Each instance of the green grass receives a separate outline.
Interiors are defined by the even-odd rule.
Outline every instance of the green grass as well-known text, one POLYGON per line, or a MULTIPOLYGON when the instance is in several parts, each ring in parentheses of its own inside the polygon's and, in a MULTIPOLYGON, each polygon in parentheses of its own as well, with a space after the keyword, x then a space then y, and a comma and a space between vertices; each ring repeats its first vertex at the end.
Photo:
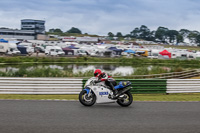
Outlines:
MULTIPOLYGON (((10 70, 5 72, 1 71, 0 72, 0 77, 92 77, 93 75, 94 70, 90 70, 83 72, 79 71, 75 73, 70 69, 65 70, 61 70, 56 68, 51 68, 47 67, 40 68, 34 67, 30 69, 27 66, 23 65, 24 66, 20 66, 19 70, 15 71, 10 70)), ((121 76, 124 74, 120 73, 114 74, 115 75, 109 74, 109 75, 113 77, 117 77, 116 76, 124 78, 133 78, 135 74, 136 75, 145 75, 158 74, 174 72, 179 72, 184 70, 183 68, 179 67, 169 67, 169 70, 165 69, 164 67, 156 66, 152 66, 150 71, 147 67, 142 67, 136 68, 134 72, 125 76, 121 76)), ((142 78, 141 76, 140 78, 142 78)))
MULTIPOLYGON (((185 93, 183 94, 167 94, 169 95, 163 94, 133 94, 133 97, 134 101, 200 101, 200 93, 185 93)), ((4 94, 0 94, 0 99, 14 99, 31 100, 45 100, 49 99, 54 100, 56 99, 61 100, 78 100, 78 95, 26 95, 4 94)))
POLYGON ((78 99, 78 95, 28 95, 12 94, 0 94, 0 99, 15 99, 30 100, 39 100, 46 99, 44 100, 51 99, 61 99, 59 100, 63 99, 68 100, 72 100, 76 99, 76 100, 78 99))
POLYGON ((122 64, 137 65, 148 64, 171 65, 178 65, 183 66, 181 65, 192 66, 200 66, 200 61, 198 60, 184 60, 172 59, 168 60, 158 59, 140 58, 136 57, 130 58, 122 58, 124 57, 118 58, 109 58, 91 57, 0 57, 0 63, 12 64, 31 63, 99 63, 97 62, 101 63, 105 62, 122 64))

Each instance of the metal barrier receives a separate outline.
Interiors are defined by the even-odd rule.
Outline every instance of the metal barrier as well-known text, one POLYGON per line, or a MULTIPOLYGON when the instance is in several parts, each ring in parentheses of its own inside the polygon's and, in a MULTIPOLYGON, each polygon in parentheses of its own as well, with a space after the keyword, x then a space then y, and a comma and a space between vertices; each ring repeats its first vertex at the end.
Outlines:
POLYGON ((167 82, 167 89, 166 93, 193 93, 200 92, 200 79, 168 79, 167 82))
POLYGON ((78 94, 82 89, 82 79, 63 78, 15 78, 6 78, 0 77, 0 94, 78 94))
POLYGON ((139 80, 134 79, 136 80, 128 80, 132 82, 132 88, 134 88, 130 91, 135 94, 138 93, 166 93, 166 81, 164 78, 163 80, 155 79, 150 80, 149 78, 149 80, 145 79, 147 80, 143 79, 137 79, 139 80))
MULTIPOLYGON (((192 69, 194 70, 190 70, 179 72, 164 73, 158 74, 142 75, 132 75, 128 78, 141 79, 184 79, 194 77, 200 76, 200 70, 198 69, 192 69)), ((118 76, 112 76, 115 78, 122 78, 124 77, 118 76)))
MULTIPOLYGON (((87 79, 64 78, 19 78, 15 77, 11 78, 6 78, 0 77, 0 94, 79 94, 79 92, 83 89, 83 85, 84 85, 87 79)), ((123 81, 131 81, 133 89, 130 91, 134 94, 139 93, 193 93, 200 92, 200 79, 147 79, 117 79, 116 82, 123 81)))
MULTIPOLYGON (((135 94, 138 93, 166 93, 166 80, 164 79, 116 79, 117 82, 124 81, 129 81, 133 84, 131 84, 133 89, 130 91, 135 94)), ((83 86, 87 80, 88 79, 83 79, 83 86)))

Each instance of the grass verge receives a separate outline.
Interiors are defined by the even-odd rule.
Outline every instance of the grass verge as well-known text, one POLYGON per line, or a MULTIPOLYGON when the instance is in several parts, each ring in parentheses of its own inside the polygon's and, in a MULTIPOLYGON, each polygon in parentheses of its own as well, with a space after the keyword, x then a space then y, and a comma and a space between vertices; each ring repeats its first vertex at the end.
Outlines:
MULTIPOLYGON (((133 94, 133 97, 134 101, 200 101, 200 93, 185 93, 183 94, 167 94, 169 95, 163 94, 133 94)), ((8 94, 0 94, 0 99, 13 99, 30 100, 63 100, 78 100, 78 95, 26 95, 8 94)))

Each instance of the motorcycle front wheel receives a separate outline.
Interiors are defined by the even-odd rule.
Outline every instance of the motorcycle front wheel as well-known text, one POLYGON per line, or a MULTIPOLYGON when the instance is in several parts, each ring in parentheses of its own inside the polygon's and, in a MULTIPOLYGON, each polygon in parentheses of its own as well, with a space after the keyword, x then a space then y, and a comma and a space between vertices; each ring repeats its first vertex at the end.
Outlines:
POLYGON ((123 107, 127 107, 127 106, 131 105, 131 104, 133 101, 133 97, 131 93, 129 92, 131 91, 128 91, 123 94, 125 97, 126 98, 118 99, 117 102, 118 104, 123 107))
POLYGON ((85 106, 92 106, 96 101, 96 97, 94 93, 92 93, 89 97, 86 90, 82 90, 79 95, 79 99, 80 103, 84 105, 85 106))

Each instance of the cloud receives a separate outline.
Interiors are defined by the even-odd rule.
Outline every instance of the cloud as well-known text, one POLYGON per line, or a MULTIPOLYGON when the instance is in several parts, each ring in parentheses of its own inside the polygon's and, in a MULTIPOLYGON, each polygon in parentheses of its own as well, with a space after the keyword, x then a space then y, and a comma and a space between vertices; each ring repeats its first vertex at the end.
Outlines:
POLYGON ((37 19, 46 20, 46 29, 55 28, 60 28, 64 31, 68 30, 72 27, 77 27, 84 33, 96 34, 103 35, 107 35, 108 32, 112 32, 115 34, 118 32, 122 32, 123 34, 127 34, 131 32, 135 27, 139 27, 142 25, 146 25, 152 30, 156 30, 160 26, 164 26, 170 29, 180 30, 181 28, 185 28, 191 30, 196 30, 200 31, 199 21, 200 9, 200 2, 197 0, 155 0, 128 0, 124 1, 118 0, 46 0, 42 1, 34 0, 17 0, 5 0, 1 1, 0 16, 2 18, 0 22, 0 27, 20 28, 20 19, 37 19))

